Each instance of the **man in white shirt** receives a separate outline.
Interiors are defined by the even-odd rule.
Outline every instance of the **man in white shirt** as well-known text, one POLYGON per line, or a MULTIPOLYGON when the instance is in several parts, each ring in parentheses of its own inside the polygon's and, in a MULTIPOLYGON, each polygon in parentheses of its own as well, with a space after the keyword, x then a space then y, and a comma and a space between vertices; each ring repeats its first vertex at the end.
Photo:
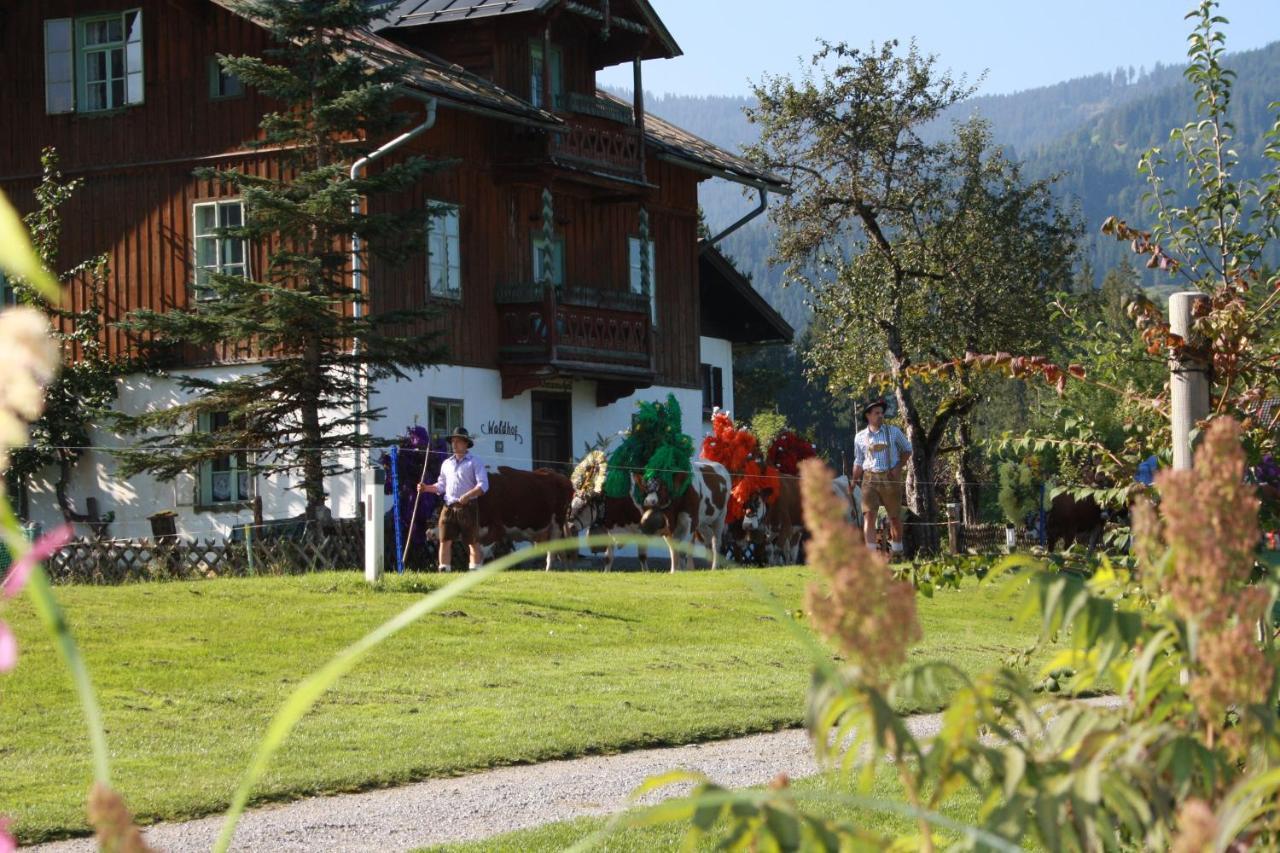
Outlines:
POLYGON ((458 427, 449 437, 453 453, 442 465, 438 481, 433 484, 419 484, 420 491, 441 495, 444 503, 439 516, 439 571, 451 571, 453 540, 459 540, 470 547, 470 569, 474 570, 482 565, 483 553, 478 540, 478 505, 474 502, 489 489, 489 480, 483 463, 469 452, 475 444, 465 428, 458 427))
POLYGON ((868 426, 855 435, 854 462, 850 483, 861 485, 864 538, 868 549, 877 550, 876 523, 879 506, 884 505, 889 519, 892 557, 899 558, 903 553, 903 526, 901 514, 905 466, 911 455, 912 447, 902 430, 893 425, 883 423, 886 404, 882 398, 867 403, 862 412, 868 426))

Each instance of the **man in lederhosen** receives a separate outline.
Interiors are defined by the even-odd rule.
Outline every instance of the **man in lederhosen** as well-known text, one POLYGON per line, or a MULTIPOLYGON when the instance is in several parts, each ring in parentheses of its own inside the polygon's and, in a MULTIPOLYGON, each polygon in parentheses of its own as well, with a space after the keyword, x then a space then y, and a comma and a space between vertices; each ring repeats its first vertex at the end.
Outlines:
POLYGON ((459 427, 448 437, 454 454, 442 463, 439 480, 433 484, 420 484, 418 490, 441 495, 444 503, 439 516, 439 571, 451 571, 453 541, 460 541, 470 547, 470 569, 479 568, 483 561, 483 554, 478 540, 479 520, 477 500, 489 489, 489 481, 483 463, 469 451, 475 444, 466 429, 459 427))
POLYGON ((854 448, 854 463, 850 483, 861 485, 864 536, 867 547, 873 550, 877 549, 876 522, 879 506, 884 505, 889 519, 892 559, 900 558, 903 553, 903 524, 901 514, 905 480, 904 471, 912 451, 910 442, 901 429, 891 424, 883 424, 886 401, 882 398, 869 402, 862 411, 868 426, 856 434, 854 448))

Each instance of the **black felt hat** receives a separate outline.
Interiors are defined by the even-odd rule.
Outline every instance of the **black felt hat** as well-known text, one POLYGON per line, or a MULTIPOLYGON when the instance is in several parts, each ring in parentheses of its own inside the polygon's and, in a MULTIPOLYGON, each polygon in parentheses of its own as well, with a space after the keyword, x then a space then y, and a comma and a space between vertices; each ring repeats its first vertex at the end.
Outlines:
POLYGON ((455 438, 463 439, 467 444, 468 448, 474 447, 474 441, 465 428, 461 427, 457 427, 448 437, 450 441, 455 438))
POLYGON ((862 407, 861 413, 864 419, 872 408, 880 407, 883 411, 887 411, 887 401, 882 397, 871 400, 862 407))

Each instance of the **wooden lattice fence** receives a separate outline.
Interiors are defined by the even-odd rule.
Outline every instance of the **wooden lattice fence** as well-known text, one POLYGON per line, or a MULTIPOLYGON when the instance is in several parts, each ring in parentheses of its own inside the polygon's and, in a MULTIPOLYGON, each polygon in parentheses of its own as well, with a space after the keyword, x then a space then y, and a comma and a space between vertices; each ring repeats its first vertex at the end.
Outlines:
POLYGON ((151 580, 174 580, 267 575, 301 574, 326 570, 359 568, 363 560, 363 526, 358 520, 342 520, 299 535, 272 535, 264 533, 242 541, 161 537, 157 539, 75 539, 56 553, 45 563, 53 583, 115 584, 151 580))

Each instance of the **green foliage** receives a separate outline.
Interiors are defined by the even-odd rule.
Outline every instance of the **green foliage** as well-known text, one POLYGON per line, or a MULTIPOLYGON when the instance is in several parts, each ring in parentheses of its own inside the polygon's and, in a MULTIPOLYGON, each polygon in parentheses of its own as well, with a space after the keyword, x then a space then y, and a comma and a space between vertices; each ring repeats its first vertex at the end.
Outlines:
MULTIPOLYGON (((107 411, 117 396, 116 379, 128 370, 127 362, 107 358, 104 353, 102 292, 108 271, 105 254, 79 263, 56 276, 66 287, 61 299, 51 299, 23 278, 12 282, 18 303, 35 306, 48 314, 64 359, 56 379, 46 387, 44 413, 31 425, 29 445, 13 450, 8 475, 22 492, 31 479, 50 466, 59 466, 54 488, 64 517, 69 521, 85 518, 73 510, 66 492, 73 466, 92 443, 90 428, 93 421, 107 411), (75 302, 79 294, 80 309, 62 307, 75 302)), ((23 219, 33 238, 33 248, 44 270, 57 270, 62 208, 72 197, 82 182, 62 180, 55 149, 41 151, 42 179, 35 191, 36 208, 23 219)))
POLYGON ((775 409, 774 411, 757 411, 750 420, 750 430, 756 436, 759 446, 768 449, 775 437, 790 428, 787 417, 775 409))
POLYGON ((1027 514, 1037 509, 1039 504, 1039 484, 1035 482, 1031 469, 1021 462, 1006 461, 999 466, 999 487, 998 502, 1008 524, 1013 525, 1021 525, 1027 514))
POLYGON ((141 434, 141 448, 120 456, 125 475, 146 471, 164 480, 239 448, 260 448, 247 462, 256 475, 298 474, 310 513, 325 504, 324 478, 347 471, 351 456, 340 449, 369 446, 373 438, 362 422, 379 416, 379 411, 358 412, 369 384, 406 378, 442 357, 434 335, 418 332, 429 309, 371 314, 368 297, 351 290, 349 241, 359 238, 363 270, 374 255, 396 261, 420 246, 424 210, 388 211, 387 199, 415 184, 435 166, 421 157, 393 155, 353 180, 348 171, 354 159, 370 152, 411 119, 397 110, 398 89, 406 68, 386 55, 371 65, 364 45, 352 37, 380 13, 378 5, 337 0, 255 0, 236 4, 238 10, 268 29, 273 40, 262 56, 220 57, 221 64, 277 108, 261 117, 261 138, 247 144, 268 149, 281 168, 262 175, 233 169, 199 171, 201 178, 219 182, 244 201, 245 225, 218 229, 219 236, 245 240, 267 254, 267 267, 248 279, 226 274, 210 275, 208 285, 214 296, 185 311, 136 311, 125 326, 155 342, 153 365, 161 368, 191 346, 210 358, 233 356, 257 360, 255 371, 221 382, 184 374, 177 381, 192 397, 187 401, 121 421, 124 430, 141 434), (227 413, 226 425, 206 434, 189 429, 201 414, 227 413), (361 212, 360 199, 368 198, 368 212, 361 212))
POLYGON ((1028 181, 1017 164, 993 143, 988 126, 977 120, 958 126, 952 139, 926 142, 922 129, 973 91, 937 68, 934 58, 890 42, 867 51, 825 43, 813 59, 819 75, 799 79, 766 77, 754 90, 760 105, 748 114, 761 128, 760 142, 750 150, 756 161, 785 176, 795 189, 771 211, 778 230, 775 258, 787 265, 788 277, 809 289, 814 308, 813 341, 807 356, 813 366, 828 376, 833 395, 858 394, 871 374, 880 374, 899 400, 903 426, 913 448, 910 496, 916 512, 931 523, 939 515, 931 486, 933 462, 953 423, 966 417, 982 400, 963 380, 916 387, 907 374, 913 363, 983 351, 1033 350, 1045 346, 1044 303, 1069 274, 1079 227, 1051 196, 1051 181, 1028 181))

